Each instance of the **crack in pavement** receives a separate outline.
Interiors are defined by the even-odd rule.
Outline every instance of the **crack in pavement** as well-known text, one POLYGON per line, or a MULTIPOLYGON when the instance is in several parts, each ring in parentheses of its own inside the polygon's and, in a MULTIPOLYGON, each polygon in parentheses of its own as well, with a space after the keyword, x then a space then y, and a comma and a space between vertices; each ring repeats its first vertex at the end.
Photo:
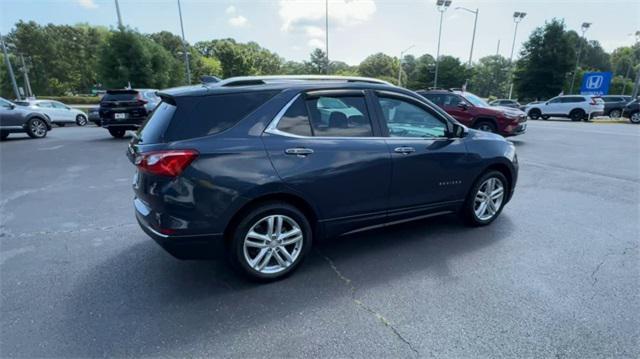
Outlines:
MULTIPOLYGON (((598 273, 606 261, 607 257, 612 256, 618 255, 622 256, 626 255, 628 251, 640 248, 640 244, 637 244, 630 247, 627 247, 623 248, 621 253, 614 253, 610 252, 604 255, 603 258, 598 264, 592 272, 590 278, 591 276, 592 282, 592 287, 595 286, 598 281, 597 273, 598 273)), ((594 293, 591 299, 595 298, 595 297, 597 293, 594 293)))
POLYGON ((419 351, 413 347, 413 346, 398 330, 390 321, 381 314, 360 300, 356 298, 356 289, 351 280, 342 274, 333 261, 327 256, 318 251, 319 254, 324 258, 336 275, 349 289, 351 298, 355 305, 372 315, 386 327, 390 329, 393 334, 401 341, 409 347, 409 349, 415 353, 417 357, 421 357, 419 351))

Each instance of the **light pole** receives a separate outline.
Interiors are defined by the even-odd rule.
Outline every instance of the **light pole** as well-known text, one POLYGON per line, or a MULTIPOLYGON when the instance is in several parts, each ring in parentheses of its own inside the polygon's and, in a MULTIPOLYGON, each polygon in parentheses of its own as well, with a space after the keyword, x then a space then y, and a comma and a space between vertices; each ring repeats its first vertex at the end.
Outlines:
POLYGON ((180 23, 182 36, 183 48, 185 65, 186 73, 187 84, 190 85, 191 83, 191 74, 189 62, 189 57, 186 39, 185 38, 181 8, 180 0, 177 0, 178 6, 180 23))
POLYGON ((398 79, 398 86, 401 86, 401 77, 402 67, 403 57, 406 52, 414 47, 416 45, 411 45, 411 46, 402 51, 401 50, 399 62, 398 79))
POLYGON ((33 95, 28 74, 28 69, 25 62, 24 55, 20 54, 21 61, 22 67, 21 69, 22 71, 25 84, 26 96, 29 97, 33 97, 33 95))
POLYGON ((329 74, 330 65, 329 54, 329 21, 328 4, 328 0, 325 0, 325 44, 326 66, 326 71, 325 69, 326 74, 329 74))
POLYGON ((0 41, 2 48, 6 65, 9 73, 9 75, 16 98, 20 102, 21 98, 16 81, 12 66, 9 57, 7 49, 3 38, 1 34, 0 35, 0 41))
POLYGON ((458 10, 462 10, 475 14, 475 17, 473 30, 472 39, 469 58, 468 67, 471 67, 472 63, 472 58, 475 39, 477 23, 478 17, 479 9, 473 10, 463 7, 457 7, 454 9, 458 10))
POLYGON ((437 0, 436 5, 437 5, 437 9, 440 13, 439 31, 438 36, 437 52, 436 57, 436 62, 434 80, 434 88, 437 88, 438 72, 439 65, 440 49, 441 38, 443 17, 444 13, 452 3, 452 0, 437 0))
POLYGON ((524 12, 514 12, 513 19, 515 24, 514 35, 512 43, 512 47, 511 51, 509 64, 510 66, 510 83, 509 94, 508 99, 511 99, 513 90, 513 59, 515 47, 518 25, 527 14, 524 12))
MULTIPOLYGON (((575 70, 572 76, 572 79, 570 89, 570 94, 573 94, 574 85, 576 77, 579 67, 579 63, 582 49, 584 41, 581 41, 580 44, 579 49, 577 53, 576 65, 575 70)), ((582 37, 581 38, 586 41, 585 34, 591 25, 591 23, 584 22, 581 26, 582 37)))
POLYGON ((116 12, 117 10, 118 28, 122 31, 124 28, 119 5, 118 0, 115 0, 116 12))

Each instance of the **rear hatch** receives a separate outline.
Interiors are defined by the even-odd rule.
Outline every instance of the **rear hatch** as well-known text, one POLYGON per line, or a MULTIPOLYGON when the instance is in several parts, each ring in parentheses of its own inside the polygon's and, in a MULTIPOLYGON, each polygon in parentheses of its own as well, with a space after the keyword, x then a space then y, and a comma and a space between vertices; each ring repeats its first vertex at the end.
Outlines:
POLYGON ((145 106, 147 101, 143 99, 137 90, 108 90, 100 102, 100 107, 99 111, 101 119, 104 119, 116 122, 129 122, 133 119, 138 119, 146 117, 147 113, 145 106))

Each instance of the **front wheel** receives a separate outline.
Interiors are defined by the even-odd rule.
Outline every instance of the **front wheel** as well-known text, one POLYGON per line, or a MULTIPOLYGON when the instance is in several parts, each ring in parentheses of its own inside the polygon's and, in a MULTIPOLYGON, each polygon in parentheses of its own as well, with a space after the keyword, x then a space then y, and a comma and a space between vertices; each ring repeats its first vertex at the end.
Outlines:
POLYGON ((468 224, 474 226, 480 226, 487 225, 496 219, 501 212, 506 202, 508 190, 508 182, 503 174, 497 171, 489 171, 480 177, 476 182, 469 193, 465 202, 462 212, 463 217, 468 224))
POLYGON ((294 270, 301 262, 310 249, 312 241, 312 234, 311 227, 305 215, 296 208, 288 204, 280 202, 271 202, 260 206, 247 213, 234 229, 230 250, 232 264, 251 279, 261 281, 271 281, 283 278, 294 270))
POLYGON ((125 130, 121 129, 108 129, 109 133, 115 138, 123 138, 126 132, 125 130))
POLYGON ((616 118, 616 119, 622 117, 622 111, 619 109, 615 109, 611 111, 610 110, 609 117, 613 119, 616 118))
POLYGON ((474 126, 474 128, 481 131, 495 133, 497 130, 496 126, 493 122, 489 121, 481 120, 483 121, 478 121, 474 126))
POLYGON ((630 122, 634 124, 640 124, 640 111, 635 111, 637 112, 632 113, 630 117, 630 122))
POLYGON ((86 117, 82 115, 78 115, 76 118, 76 124, 79 126, 85 126, 87 123, 87 119, 86 117))
POLYGON ((33 118, 27 122, 27 133, 29 137, 36 138, 44 138, 47 134, 48 129, 46 124, 43 119, 37 118, 33 118))
POLYGON ((536 120, 540 118, 541 116, 541 111, 538 109, 533 109, 528 112, 528 116, 533 120, 536 120))

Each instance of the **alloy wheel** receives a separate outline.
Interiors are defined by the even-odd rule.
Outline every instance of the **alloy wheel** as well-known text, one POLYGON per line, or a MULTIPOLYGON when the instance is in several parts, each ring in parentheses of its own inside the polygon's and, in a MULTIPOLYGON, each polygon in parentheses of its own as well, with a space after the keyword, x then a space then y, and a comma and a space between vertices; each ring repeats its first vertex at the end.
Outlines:
POLYGON ((303 232, 300 226, 296 221, 289 217, 284 215, 269 215, 259 220, 251 226, 244 239, 243 246, 244 258, 249 267, 262 274, 274 274, 282 272, 295 263, 296 260, 301 253, 303 244, 303 232))
POLYGON ((504 198, 505 190, 502 181, 494 177, 490 177, 482 183, 479 187, 474 200, 474 212, 477 218, 482 221, 488 221, 494 217, 501 207, 504 198))
POLYGON ((609 114, 610 118, 620 118, 621 116, 621 110, 617 110, 616 108, 616 110, 612 110, 609 114))
POLYGON ((493 126, 487 123, 483 123, 478 126, 478 130, 488 132, 494 132, 493 126))
POLYGON ((631 122, 636 124, 640 123, 640 112, 636 112, 631 115, 630 120, 631 122))
POLYGON ((31 123, 31 127, 30 128, 32 133, 37 137, 43 137, 46 133, 47 129, 46 126, 43 121, 42 121, 38 119, 34 119, 31 123))

